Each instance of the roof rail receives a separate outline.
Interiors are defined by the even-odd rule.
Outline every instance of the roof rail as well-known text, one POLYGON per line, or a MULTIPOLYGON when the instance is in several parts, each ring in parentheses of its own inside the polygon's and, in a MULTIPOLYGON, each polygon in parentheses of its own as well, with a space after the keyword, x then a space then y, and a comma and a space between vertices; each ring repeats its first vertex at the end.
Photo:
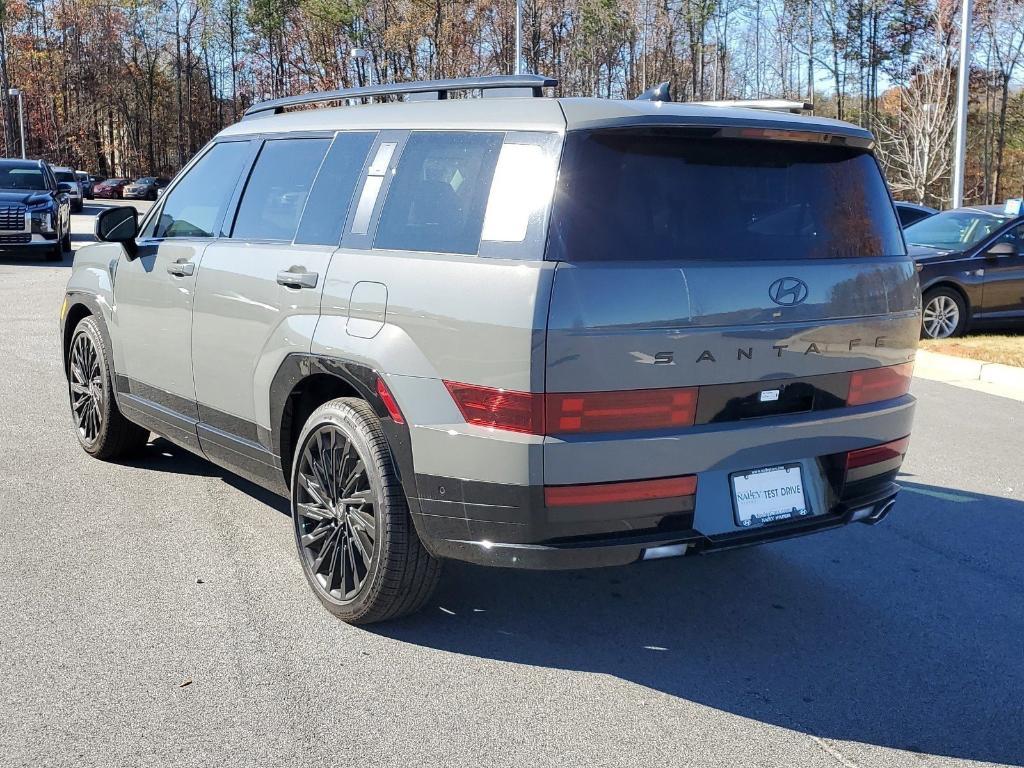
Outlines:
POLYGON ((557 86, 558 80, 550 77, 533 74, 503 76, 486 76, 400 83, 395 83, 311 93, 269 100, 255 104, 246 110, 243 119, 267 112, 277 114, 290 107, 368 97, 434 93, 439 100, 447 99, 449 92, 461 90, 530 89, 534 97, 543 96, 543 88, 557 86))
POLYGON ((813 104, 809 102, 778 99, 752 99, 750 100, 724 100, 689 102, 701 106, 726 107, 738 107, 742 108, 790 112, 796 114, 813 110, 813 104))

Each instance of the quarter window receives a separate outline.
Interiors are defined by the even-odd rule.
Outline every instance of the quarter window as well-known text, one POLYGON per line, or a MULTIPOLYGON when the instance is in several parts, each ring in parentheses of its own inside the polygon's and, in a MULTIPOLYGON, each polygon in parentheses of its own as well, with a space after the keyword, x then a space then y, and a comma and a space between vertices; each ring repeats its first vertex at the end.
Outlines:
POLYGON ((314 179, 330 143, 329 139, 282 139, 268 141, 263 145, 242 197, 231 236, 236 239, 292 241, 314 179))
POLYGON ((376 134, 370 132, 353 133, 339 133, 328 151, 305 206, 295 239, 296 243, 311 244, 339 245, 352 197, 368 152, 376 134))
POLYGON ((188 237, 197 238, 214 237, 214 231, 222 217, 244 164, 249 150, 249 142, 226 142, 214 145, 189 171, 167 196, 159 216, 147 229, 145 236, 164 238, 188 237))
POLYGON ((504 134, 492 132, 418 132, 412 134, 401 157, 382 212, 374 247, 384 249, 475 254, 478 249, 491 182, 504 134))

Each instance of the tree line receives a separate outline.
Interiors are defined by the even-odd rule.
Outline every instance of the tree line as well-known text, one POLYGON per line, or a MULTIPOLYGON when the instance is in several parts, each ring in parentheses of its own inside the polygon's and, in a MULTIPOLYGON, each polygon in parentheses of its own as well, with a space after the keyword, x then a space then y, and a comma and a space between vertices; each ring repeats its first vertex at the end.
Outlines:
MULTIPOLYGON (((217 131, 234 121, 255 101, 296 93, 385 82, 508 73, 515 69, 515 0, 0 0, 0 101, 5 155, 19 154, 17 101, 5 95, 12 86, 24 92, 28 155, 106 175, 172 174, 217 131)), ((677 100, 782 98, 813 101, 816 114, 853 121, 875 132, 889 180, 899 197, 938 205, 948 200, 956 93, 959 3, 949 0, 523 0, 523 68, 559 78, 558 94, 631 98, 657 82, 671 80, 677 100)), ((1024 194, 1024 94, 1019 85, 1024 56, 1024 0, 977 0, 973 29, 966 197, 971 202, 993 202, 1024 194)))

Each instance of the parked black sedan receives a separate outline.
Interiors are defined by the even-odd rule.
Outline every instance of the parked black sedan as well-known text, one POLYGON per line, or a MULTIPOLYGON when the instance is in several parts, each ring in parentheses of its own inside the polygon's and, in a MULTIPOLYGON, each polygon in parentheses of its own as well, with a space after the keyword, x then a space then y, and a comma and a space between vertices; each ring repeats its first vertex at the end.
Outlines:
POLYGON ((905 228, 919 221, 929 217, 937 213, 937 209, 919 204, 901 201, 896 201, 895 206, 901 228, 905 228))
POLYGON ((1024 216, 1007 206, 980 206, 961 208, 936 214, 906 228, 904 232, 909 251, 919 266, 923 303, 922 337, 927 338, 943 338, 961 335, 970 327, 1024 323, 1024 216))

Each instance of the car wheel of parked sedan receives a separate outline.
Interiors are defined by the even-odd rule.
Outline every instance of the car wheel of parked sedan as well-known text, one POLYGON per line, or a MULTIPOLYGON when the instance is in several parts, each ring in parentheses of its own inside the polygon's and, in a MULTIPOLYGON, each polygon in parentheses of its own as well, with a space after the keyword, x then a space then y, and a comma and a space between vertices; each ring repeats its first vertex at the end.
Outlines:
POLYGON ((298 440, 291 477, 291 506, 296 545, 306 578, 325 608, 348 623, 366 624, 394 618, 419 610, 431 595, 440 575, 440 562, 429 555, 417 536, 380 422, 371 407, 361 399, 339 398, 322 405, 309 417, 298 440))
POLYGON ((68 350, 67 373, 71 410, 78 440, 85 451, 96 458, 107 460, 127 455, 139 449, 148 442, 149 431, 129 421, 121 414, 114 397, 109 357, 96 319, 90 316, 82 319, 75 330, 68 350))
POLYGON ((922 338, 931 339, 940 339, 963 335, 966 324, 967 314, 965 302, 958 292, 950 288, 937 288, 926 293, 923 298, 922 329, 922 338))

